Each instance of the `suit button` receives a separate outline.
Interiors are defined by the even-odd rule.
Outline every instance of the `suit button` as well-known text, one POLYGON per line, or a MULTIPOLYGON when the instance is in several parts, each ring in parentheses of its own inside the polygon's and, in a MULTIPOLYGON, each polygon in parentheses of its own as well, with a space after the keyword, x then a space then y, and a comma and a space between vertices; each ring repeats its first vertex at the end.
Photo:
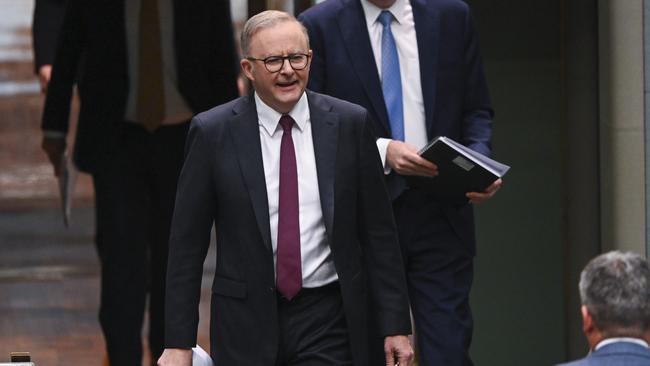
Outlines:
POLYGON ((268 288, 269 292, 275 292, 275 287, 272 286, 268 288))

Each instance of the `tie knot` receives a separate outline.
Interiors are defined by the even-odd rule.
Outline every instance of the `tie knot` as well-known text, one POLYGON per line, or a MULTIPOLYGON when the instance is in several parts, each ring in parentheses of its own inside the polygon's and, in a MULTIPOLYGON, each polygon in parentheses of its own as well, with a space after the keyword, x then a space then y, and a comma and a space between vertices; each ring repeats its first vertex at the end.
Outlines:
POLYGON ((294 122, 293 118, 291 116, 287 115, 283 115, 280 119, 279 123, 283 129, 284 132, 290 132, 293 126, 294 122))
POLYGON ((391 12, 387 10, 383 10, 380 14, 378 18, 379 22, 385 27, 391 26, 390 25, 394 17, 393 16, 391 12))

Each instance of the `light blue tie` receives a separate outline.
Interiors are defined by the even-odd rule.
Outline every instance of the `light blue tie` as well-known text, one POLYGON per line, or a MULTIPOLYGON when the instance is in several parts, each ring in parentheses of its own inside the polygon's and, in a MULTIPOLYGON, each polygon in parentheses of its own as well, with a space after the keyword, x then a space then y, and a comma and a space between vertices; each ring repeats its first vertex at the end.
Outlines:
POLYGON ((389 117, 389 122, 393 139, 404 141, 404 123, 402 93, 399 59, 395 41, 391 31, 391 23, 393 19, 393 15, 389 11, 385 10, 381 12, 378 18, 383 27, 381 44, 382 60, 382 90, 389 117))

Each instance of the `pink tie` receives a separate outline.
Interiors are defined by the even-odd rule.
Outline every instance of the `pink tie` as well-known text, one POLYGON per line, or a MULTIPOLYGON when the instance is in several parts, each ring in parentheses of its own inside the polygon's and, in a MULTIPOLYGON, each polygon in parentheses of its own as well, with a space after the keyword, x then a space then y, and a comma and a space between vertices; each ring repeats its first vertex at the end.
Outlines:
POLYGON ((279 206, 277 251, 276 270, 278 291, 287 299, 291 300, 299 291, 302 286, 300 239, 298 184, 295 151, 291 134, 294 121, 289 115, 283 115, 279 122, 283 129, 280 157, 279 206))

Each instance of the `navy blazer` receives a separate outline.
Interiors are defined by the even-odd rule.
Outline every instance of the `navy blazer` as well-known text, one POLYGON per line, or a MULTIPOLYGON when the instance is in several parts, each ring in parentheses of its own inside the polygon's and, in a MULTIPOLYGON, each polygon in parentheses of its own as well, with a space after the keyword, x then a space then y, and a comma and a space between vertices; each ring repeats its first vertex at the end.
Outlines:
MULTIPOLYGON (((210 231, 214 222, 217 239, 217 261, 212 289, 211 314, 211 351, 216 365, 274 365, 277 357, 279 339, 273 255, 269 221, 269 212, 259 133, 258 118, 253 97, 249 95, 199 114, 192 122, 186 146, 186 159, 180 176, 171 232, 167 285, 166 318, 166 346, 187 348, 195 345, 198 320, 198 306, 202 274, 202 265, 208 249, 210 231)), ((325 228, 340 286, 354 366, 368 366, 369 303, 373 304, 379 333, 383 336, 410 333, 410 320, 405 277, 389 199, 383 180, 379 158, 370 129, 367 111, 360 107, 331 97, 308 92, 319 192, 325 228)))
MULTIPOLYGON (((485 155, 491 155, 491 125, 493 114, 478 47, 478 43, 470 8, 461 0, 410 0, 412 6, 417 39, 427 135, 428 140, 438 136, 447 136, 485 155)), ((391 138, 390 129, 377 67, 375 63, 364 14, 359 0, 328 0, 309 9, 299 16, 309 33, 311 47, 314 54, 311 68, 309 89, 327 94, 361 105, 368 110, 374 122, 375 137, 391 138)), ((455 230, 470 247, 474 248, 473 214, 470 205, 442 207, 455 230)), ((386 179, 394 198, 400 194, 406 185, 402 177, 394 173, 386 179)))
POLYGON ((563 364, 557 366, 646 366, 650 365, 650 349, 630 342, 616 342, 605 346, 590 354, 583 359, 563 364))

